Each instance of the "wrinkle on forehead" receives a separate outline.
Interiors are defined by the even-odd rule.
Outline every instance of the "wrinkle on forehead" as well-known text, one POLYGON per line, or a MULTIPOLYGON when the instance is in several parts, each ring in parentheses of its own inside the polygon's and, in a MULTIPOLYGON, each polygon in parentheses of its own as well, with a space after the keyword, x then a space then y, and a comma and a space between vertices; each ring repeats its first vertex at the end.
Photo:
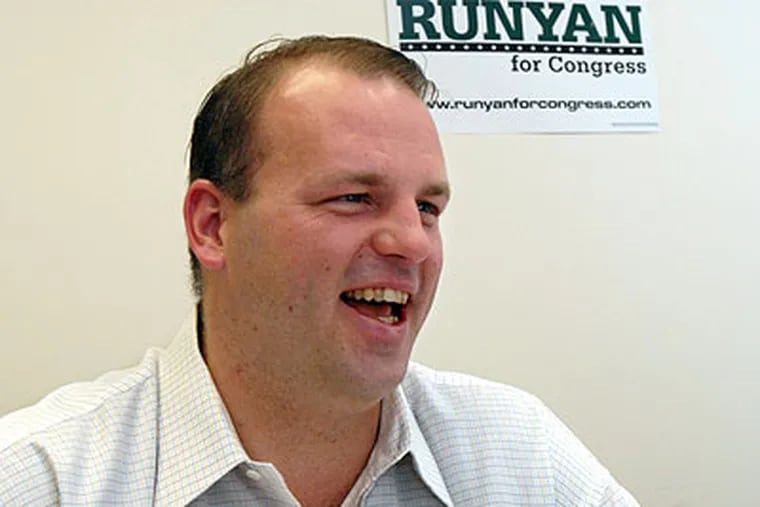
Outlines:
MULTIPOLYGON (((324 178, 322 183, 328 186, 338 186, 342 184, 357 183, 369 187, 378 187, 387 183, 382 172, 367 170, 359 170, 357 171, 345 172, 339 171, 324 178)), ((420 192, 421 195, 434 196, 442 196, 447 199, 452 195, 448 181, 443 180, 427 184, 420 192)))

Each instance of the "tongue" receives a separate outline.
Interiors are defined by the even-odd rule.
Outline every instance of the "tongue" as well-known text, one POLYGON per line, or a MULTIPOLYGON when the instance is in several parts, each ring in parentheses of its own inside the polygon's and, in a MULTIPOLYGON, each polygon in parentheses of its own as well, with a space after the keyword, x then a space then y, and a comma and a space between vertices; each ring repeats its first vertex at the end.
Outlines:
POLYGON ((366 316, 374 318, 381 317, 388 317, 392 315, 391 305, 387 303, 376 303, 362 302, 354 300, 347 300, 345 303, 352 307, 360 313, 366 316))

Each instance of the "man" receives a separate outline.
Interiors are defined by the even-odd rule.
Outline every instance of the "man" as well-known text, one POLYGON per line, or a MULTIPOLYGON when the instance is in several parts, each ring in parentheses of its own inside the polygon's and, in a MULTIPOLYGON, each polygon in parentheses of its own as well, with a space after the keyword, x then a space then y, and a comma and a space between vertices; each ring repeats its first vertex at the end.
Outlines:
POLYGON ((9 415, 0 426, 0 504, 257 505, 636 505, 635 501, 539 401, 510 387, 408 364, 413 343, 432 303, 442 265, 442 247, 438 221, 450 194, 438 135, 423 100, 432 88, 416 64, 397 52, 363 39, 308 37, 251 53, 245 64, 213 87, 197 116, 191 142, 190 183, 183 207, 199 305, 196 318, 186 325, 166 351, 150 351, 139 367, 92 383, 63 388, 34 407, 9 415))

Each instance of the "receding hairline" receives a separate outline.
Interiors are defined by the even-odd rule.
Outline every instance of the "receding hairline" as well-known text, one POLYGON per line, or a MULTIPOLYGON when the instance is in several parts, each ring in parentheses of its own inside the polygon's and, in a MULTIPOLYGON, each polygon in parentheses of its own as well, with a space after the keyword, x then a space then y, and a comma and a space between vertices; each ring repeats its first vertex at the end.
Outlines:
POLYGON ((426 94, 430 92, 434 85, 431 81, 427 81, 429 88, 417 89, 398 75, 385 68, 371 68, 353 63, 344 58, 326 53, 313 54, 300 55, 281 62, 280 67, 274 74, 272 80, 268 84, 259 105, 259 111, 270 101, 273 93, 287 81, 299 73, 310 68, 336 71, 370 80, 379 79, 387 79, 396 83, 402 88, 409 89, 423 104, 426 94))
POLYGON ((391 72, 381 69, 363 72, 361 68, 355 68, 330 54, 311 54, 301 56, 282 62, 274 78, 268 85, 255 111, 249 111, 249 149, 251 158, 249 184, 257 168, 266 156, 266 147, 265 137, 260 129, 263 113, 270 106, 272 101, 288 82, 302 72, 310 69, 330 71, 336 71, 347 75, 369 80, 388 80, 407 90, 420 100, 420 103, 424 105, 423 95, 426 91, 419 92, 401 78, 391 72))
POLYGON ((301 62, 295 62, 280 73, 275 81, 271 83, 257 110, 257 119, 261 119, 261 113, 271 105, 274 99, 283 98, 298 97, 302 90, 314 90, 316 81, 316 90, 319 90, 319 76, 325 76, 325 85, 336 75, 340 77, 356 78, 361 81, 374 82, 385 82, 403 92, 409 93, 418 100, 420 105, 427 111, 425 103, 415 90, 401 79, 391 73, 378 72, 370 73, 362 73, 335 62, 328 58, 315 57, 306 59, 301 62), (299 87, 302 78, 303 87, 299 87))

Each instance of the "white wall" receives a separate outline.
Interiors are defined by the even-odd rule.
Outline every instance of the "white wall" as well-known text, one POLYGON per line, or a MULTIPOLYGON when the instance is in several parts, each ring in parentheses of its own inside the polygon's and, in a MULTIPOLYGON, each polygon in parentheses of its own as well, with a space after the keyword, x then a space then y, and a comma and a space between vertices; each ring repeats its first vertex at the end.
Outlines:
MULTIPOLYGON (((448 136, 444 139, 455 196, 445 220, 447 264, 437 305, 419 343, 415 358, 439 367, 467 371, 527 388, 548 402, 646 506, 760 505, 755 476, 760 458, 760 389, 755 364, 760 352, 760 165, 755 131, 759 125, 756 19, 760 18, 757 2, 651 1, 664 130, 658 135, 557 136, 448 136)), ((385 40, 384 1, 170 1, 48 2, 4 2, 0 25, 0 154, 2 182, 0 189, 0 414, 32 402, 55 386, 136 362, 147 345, 166 343, 190 306, 180 209, 185 177, 185 152, 192 118, 207 88, 255 42, 275 34, 354 33, 385 40)))

